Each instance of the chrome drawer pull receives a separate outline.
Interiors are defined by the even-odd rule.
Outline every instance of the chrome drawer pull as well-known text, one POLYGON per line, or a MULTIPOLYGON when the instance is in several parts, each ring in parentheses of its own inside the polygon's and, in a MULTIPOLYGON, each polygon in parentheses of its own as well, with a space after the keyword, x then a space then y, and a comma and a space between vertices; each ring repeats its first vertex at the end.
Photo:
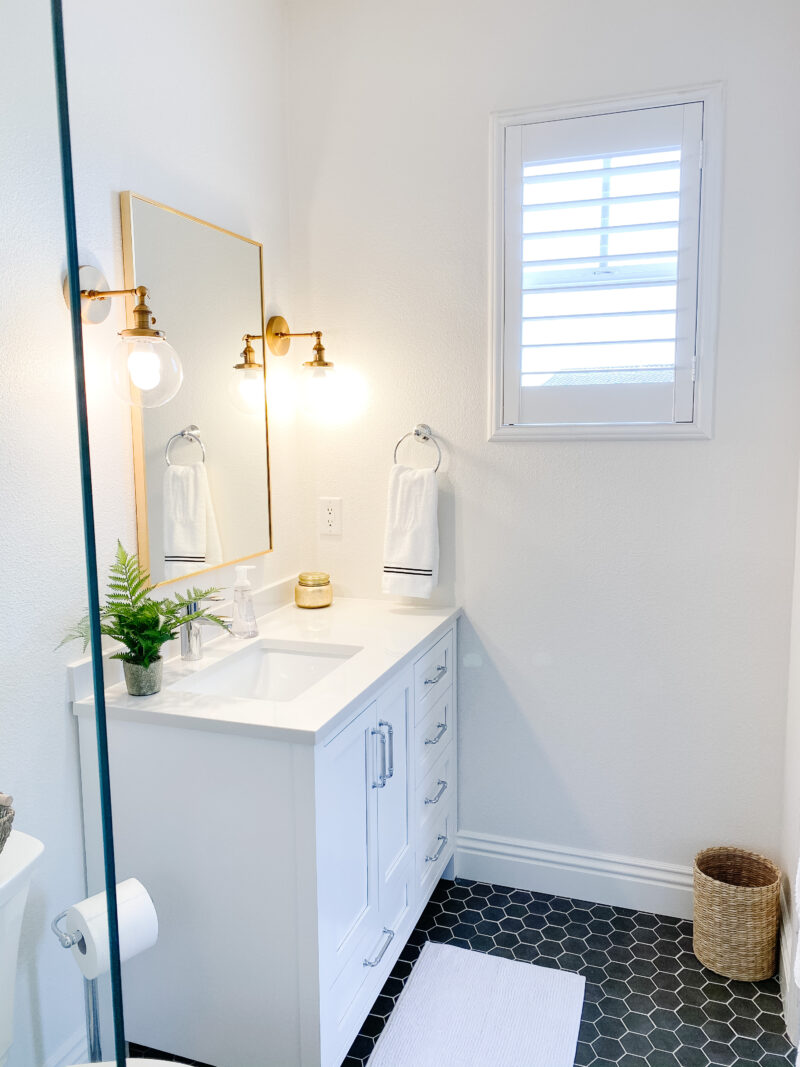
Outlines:
POLYGON ((383 931, 383 935, 386 936, 386 940, 376 957, 372 960, 364 957, 363 964, 366 967, 374 967, 379 965, 383 957, 395 935, 394 931, 384 927, 383 931))
POLYGON ((441 843, 433 855, 427 855, 425 859, 425 863, 432 862, 436 862, 440 857, 448 841, 447 835, 439 834, 437 840, 441 843))
POLYGON ((447 789, 448 788, 448 784, 446 780, 438 779, 437 784, 440 788, 434 797, 429 798, 425 797, 425 805, 430 805, 437 804, 447 789))
POLYGON ((378 726, 381 728, 385 727, 388 734, 388 769, 386 775, 386 779, 392 779, 394 772, 394 747, 393 728, 392 724, 387 721, 379 721, 378 726))
POLYGON ((436 676, 432 678, 427 678, 423 681, 425 686, 436 685, 447 672, 448 669, 446 665, 437 665, 436 670, 436 676))
POLYGON ((379 736, 381 747, 381 771, 378 776, 378 781, 372 784, 372 788, 385 788, 388 776, 387 769, 386 737, 381 729, 372 729, 371 734, 379 736))
POLYGON ((436 736, 425 740, 425 745, 433 745, 438 744, 441 739, 446 732, 448 728, 446 721, 437 723, 438 732, 436 736))

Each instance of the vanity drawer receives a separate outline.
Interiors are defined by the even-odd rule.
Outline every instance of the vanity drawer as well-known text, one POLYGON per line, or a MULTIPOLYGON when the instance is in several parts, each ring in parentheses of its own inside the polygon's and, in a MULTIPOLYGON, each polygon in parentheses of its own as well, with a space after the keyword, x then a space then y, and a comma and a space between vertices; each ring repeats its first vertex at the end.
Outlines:
POLYGON ((420 897, 428 894, 441 876, 442 871, 453 855, 455 832, 455 809, 451 806, 429 821, 418 837, 419 846, 417 856, 417 884, 420 897))
POLYGON ((421 842, 426 840, 428 824, 437 819, 441 811, 448 811, 452 809, 452 803, 455 792, 455 761, 451 752, 447 750, 431 769, 424 781, 415 792, 415 812, 416 824, 419 829, 418 838, 421 842))
POLYGON ((454 735, 452 707, 453 701, 453 689, 449 686, 434 703, 428 702, 424 716, 415 728, 416 784, 419 786, 433 765, 448 747, 454 735))
POLYGON ((415 682, 415 703, 416 713, 415 720, 419 721, 430 700, 451 682, 453 671, 453 631, 451 630, 415 662, 414 668, 415 682))

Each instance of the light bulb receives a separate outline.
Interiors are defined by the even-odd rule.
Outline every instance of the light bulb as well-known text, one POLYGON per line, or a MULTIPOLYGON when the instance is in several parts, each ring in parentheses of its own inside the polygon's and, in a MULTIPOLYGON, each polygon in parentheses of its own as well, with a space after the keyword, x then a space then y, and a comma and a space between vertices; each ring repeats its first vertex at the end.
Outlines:
POLYGON ((113 353, 110 362, 110 369, 114 390, 120 398, 130 405, 147 408, 160 406, 166 403, 176 395, 182 383, 183 373, 181 362, 175 350, 164 339, 157 336, 133 337, 122 336, 113 353))
POLYGON ((151 344, 138 341, 129 351, 127 363, 131 381, 140 390, 151 390, 158 386, 161 379, 160 362, 151 344))
POLYGON ((264 375, 262 367, 251 366, 243 369, 234 369, 228 387, 231 401, 237 409, 247 414, 253 415, 264 412, 265 400, 264 375))

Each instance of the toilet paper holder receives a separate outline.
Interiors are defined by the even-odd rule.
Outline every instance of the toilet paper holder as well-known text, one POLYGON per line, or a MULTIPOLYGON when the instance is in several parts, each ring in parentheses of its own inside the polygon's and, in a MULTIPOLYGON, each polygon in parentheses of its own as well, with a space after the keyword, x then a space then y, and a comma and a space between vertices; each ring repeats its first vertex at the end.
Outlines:
MULTIPOLYGON (((102 1058, 98 1000, 97 984, 96 980, 84 980, 85 988, 85 1000, 86 1022, 89 1058, 91 1063, 98 1063, 102 1058)), ((67 917, 68 910, 64 910, 55 917, 51 924, 51 929, 64 949, 70 949, 76 947, 81 954, 86 954, 86 946, 84 938, 80 932, 70 933, 60 928, 58 924, 67 917)))
POLYGON ((63 948, 68 949, 76 947, 85 955, 86 949, 84 938, 80 932, 76 932, 71 934, 60 928, 58 924, 67 917, 68 910, 64 910, 57 915, 51 924, 51 929, 56 936, 63 948))

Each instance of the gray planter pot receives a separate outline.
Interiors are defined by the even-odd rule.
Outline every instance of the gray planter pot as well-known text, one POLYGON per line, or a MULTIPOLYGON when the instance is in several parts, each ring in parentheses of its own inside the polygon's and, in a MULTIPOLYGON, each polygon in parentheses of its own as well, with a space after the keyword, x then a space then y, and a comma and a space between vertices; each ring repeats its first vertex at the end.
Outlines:
POLYGON ((146 696, 153 695, 159 692, 162 684, 163 668, 163 661, 160 657, 147 667, 137 664, 133 664, 123 660, 123 669, 128 693, 133 696, 146 696))

